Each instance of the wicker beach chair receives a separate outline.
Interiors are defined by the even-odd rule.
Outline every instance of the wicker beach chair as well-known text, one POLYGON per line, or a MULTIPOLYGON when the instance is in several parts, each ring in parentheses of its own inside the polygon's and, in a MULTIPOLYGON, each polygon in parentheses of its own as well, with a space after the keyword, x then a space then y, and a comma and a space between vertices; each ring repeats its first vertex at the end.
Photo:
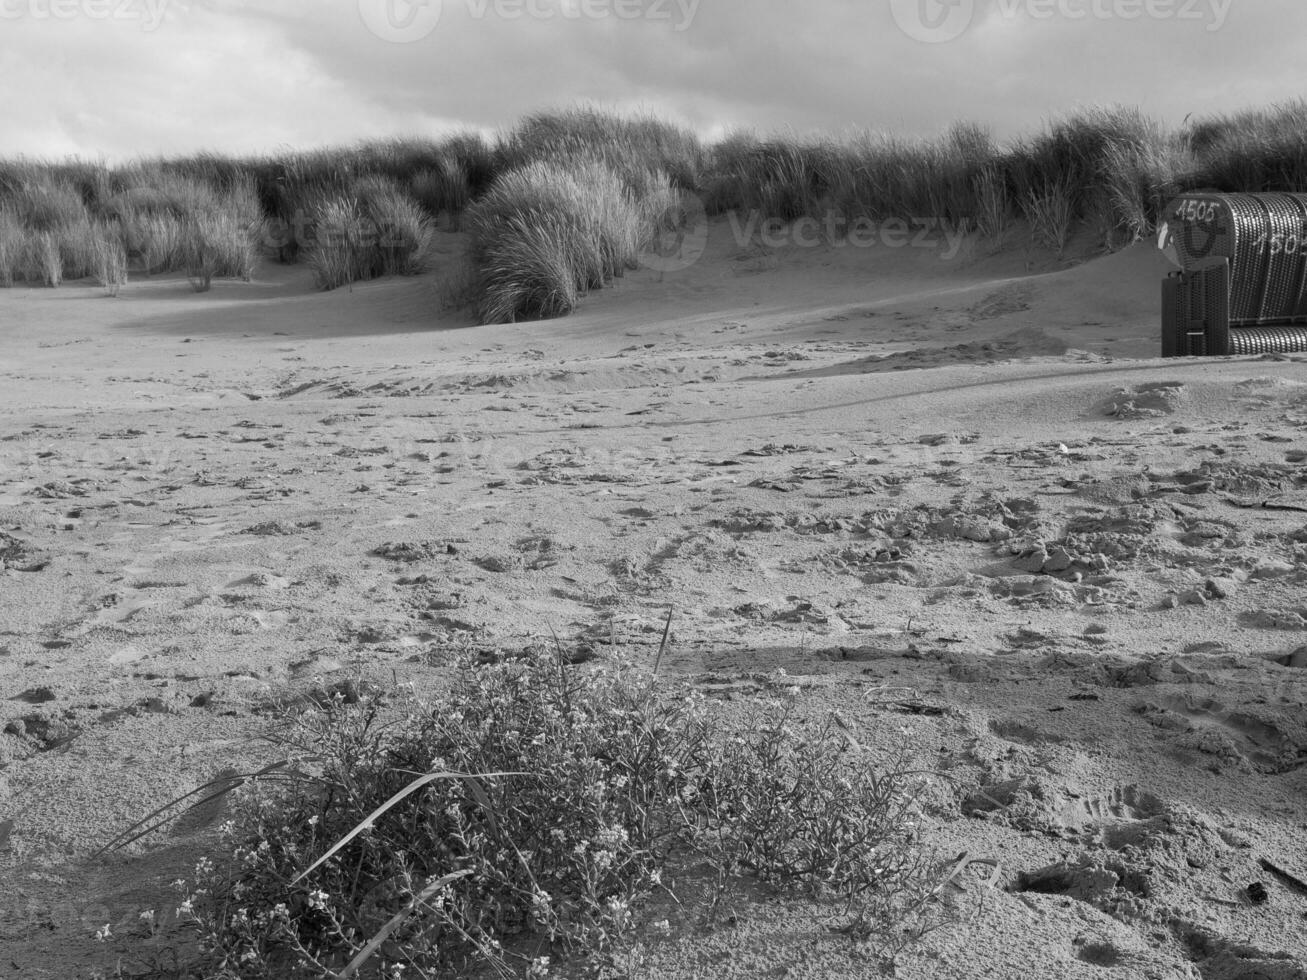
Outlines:
POLYGON ((1168 208, 1161 244, 1181 268, 1163 282, 1163 357, 1307 352, 1307 194, 1199 194, 1185 195, 1168 208))

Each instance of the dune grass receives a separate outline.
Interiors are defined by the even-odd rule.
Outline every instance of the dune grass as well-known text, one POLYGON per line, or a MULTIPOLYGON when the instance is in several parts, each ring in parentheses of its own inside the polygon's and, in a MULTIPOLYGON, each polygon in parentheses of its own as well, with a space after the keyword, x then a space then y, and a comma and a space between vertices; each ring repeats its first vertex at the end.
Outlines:
POLYGON ((59 166, 22 163, 0 166, 0 284, 55 284, 94 276, 112 296, 125 283, 130 266, 148 274, 183 272, 200 288, 207 288, 213 277, 250 277, 256 260, 261 213, 250 182, 236 179, 224 187, 177 175, 155 165, 141 164, 113 171, 102 165, 59 166))
POLYGON ((1181 133, 1184 146, 1199 161, 1203 182, 1222 192, 1307 191, 1307 99, 1298 99, 1267 108, 1250 110, 1232 115, 1211 117, 1194 121, 1181 133))
POLYGON ((559 163, 575 158, 598 160, 627 180, 639 182, 646 173, 662 173, 677 188, 694 191, 700 189, 708 162, 708 153, 694 132, 647 115, 626 117, 594 108, 582 107, 562 111, 540 112, 527 116, 512 129, 500 136, 495 147, 495 161, 499 173, 509 173, 535 162, 559 163))
POLYGON ((115 235, 125 251, 132 271, 146 275, 183 272, 197 289, 207 289, 215 278, 248 278, 261 253, 289 262, 312 258, 318 238, 317 219, 330 202, 355 195, 371 181, 385 184, 384 195, 374 188, 361 213, 377 241, 371 254, 349 267, 364 278, 413 268, 413 239, 427 233, 428 220, 443 215, 452 222, 492 184, 496 171, 493 147, 477 134, 459 134, 440 141, 390 140, 344 148, 240 158, 208 153, 179 158, 141 160, 118 166, 74 160, 60 162, 20 159, 0 163, 0 285, 45 283, 99 276, 102 252, 97 243, 115 235))
POLYGON ((639 253, 677 193, 662 172, 620 173, 607 161, 582 155, 566 161, 536 161, 504 174, 468 212, 467 226, 471 239, 471 259, 479 280, 478 312, 483 322, 505 322, 561 316, 573 311, 580 296, 637 267, 639 253))
POLYGON ((592 107, 533 113, 492 139, 467 131, 436 140, 394 139, 343 147, 240 158, 209 153, 112 167, 93 161, 0 160, 0 284, 46 284, 100 275, 106 252, 98 244, 117 235, 135 273, 185 272, 200 289, 216 278, 248 275, 260 253, 288 262, 309 261, 323 287, 416 269, 414 243, 436 226, 470 232, 477 261, 475 311, 484 320, 512 320, 566 314, 583 295, 631 268, 631 256, 674 215, 744 213, 766 219, 926 219, 977 232, 997 248, 1020 226, 1033 246, 1060 252, 1083 229, 1107 251, 1151 234, 1166 204, 1185 190, 1307 192, 1307 99, 1269 108, 1195 120, 1171 129, 1131 107, 1089 107, 1050 120, 1037 131, 1000 145, 983 126, 959 123, 932 140, 863 132, 828 138, 738 133, 708 145, 687 129, 649 116, 624 116, 592 107), (392 246, 359 246, 379 228, 395 235, 392 246), (578 188, 582 172, 595 185, 578 188))
POLYGON ((325 290, 384 276, 417 274, 423 270, 424 255, 431 233, 430 215, 392 179, 372 175, 355 182, 348 193, 331 197, 317 205, 313 213, 314 239, 309 248, 309 262, 319 287, 325 290))

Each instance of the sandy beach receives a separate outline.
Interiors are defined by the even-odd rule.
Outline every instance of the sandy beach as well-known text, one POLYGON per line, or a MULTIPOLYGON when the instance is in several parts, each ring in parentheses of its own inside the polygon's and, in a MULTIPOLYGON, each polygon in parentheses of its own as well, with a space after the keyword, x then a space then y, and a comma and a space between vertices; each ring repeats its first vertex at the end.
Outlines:
MULTIPOLYGON (((637 661, 651 661, 669 608, 675 628, 663 669, 729 705, 796 685, 802 712, 839 711, 872 741, 906 729, 940 786, 923 835, 942 856, 981 859, 951 889, 960 917, 901 958, 899 977, 1130 977, 1285 980, 1306 976, 1304 820, 1307 533, 1307 357, 1160 361, 1158 291, 1167 263, 1147 242, 1063 269, 1051 256, 964 246, 948 260, 932 248, 742 247, 718 220, 702 261, 675 276, 638 270, 564 320, 484 327, 441 305, 439 273, 318 294, 306 269, 272 264, 198 296, 176 277, 136 281, 111 300, 90 284, 0 292, 0 316, 24 329, 0 332, 0 816, 0 856, 11 899, 0 927, 0 974, 66 980, 132 969, 184 947, 171 884, 214 844, 220 802, 108 857, 90 855, 136 819, 212 778, 258 768, 278 751, 262 737, 296 704, 338 684, 440 684, 449 649, 514 649, 555 635, 605 658, 614 642, 637 661)), ((745 900, 727 928, 663 927, 659 909, 629 945, 631 977, 860 977, 869 968, 819 907, 745 900)), ((439 234, 437 256, 456 258, 464 237, 439 234)))

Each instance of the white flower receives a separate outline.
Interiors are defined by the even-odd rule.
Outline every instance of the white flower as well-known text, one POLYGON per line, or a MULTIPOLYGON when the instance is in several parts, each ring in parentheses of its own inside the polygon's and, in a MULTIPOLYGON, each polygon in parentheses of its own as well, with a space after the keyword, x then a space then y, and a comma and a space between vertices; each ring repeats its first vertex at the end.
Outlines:
POLYGON ((113 937, 112 934, 109 923, 107 923, 96 932, 94 937, 97 942, 104 942, 113 937))

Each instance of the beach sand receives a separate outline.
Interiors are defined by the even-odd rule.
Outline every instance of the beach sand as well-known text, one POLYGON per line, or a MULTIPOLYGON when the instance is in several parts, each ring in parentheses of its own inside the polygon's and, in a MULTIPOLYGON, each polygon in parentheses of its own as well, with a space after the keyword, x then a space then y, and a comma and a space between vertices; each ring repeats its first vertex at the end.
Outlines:
MULTIPOLYGON (((136 280, 112 299, 90 284, 0 291, 0 872, 0 977, 70 979, 142 965, 182 943, 171 884, 215 845, 221 803, 107 857, 91 854, 153 808, 218 776, 255 769, 283 751, 262 738, 296 702, 344 681, 439 683, 449 649, 514 648, 558 637, 651 664, 669 607, 675 627, 663 667, 728 705, 797 685, 801 712, 841 711, 866 740, 891 739, 904 728, 940 785, 922 837, 944 859, 980 859, 948 890, 959 920, 903 954, 896 975, 908 978, 1307 978, 1307 896, 1261 862, 1307 879, 1307 356, 1160 361, 1160 254, 1147 242, 1065 268, 1051 256, 967 246, 949 260, 932 248, 740 248, 722 221, 698 264, 679 272, 634 271, 562 321, 484 327, 441 305, 442 279, 465 247, 461 235, 438 235, 432 274, 318 294, 306 268, 265 265, 254 280, 193 294, 183 279, 136 280), (152 908, 161 928, 153 938, 139 914, 152 908)), ((651 907, 626 952, 632 977, 840 979, 876 975, 854 943, 829 929, 836 909, 742 897, 729 923, 708 930, 651 907)))

